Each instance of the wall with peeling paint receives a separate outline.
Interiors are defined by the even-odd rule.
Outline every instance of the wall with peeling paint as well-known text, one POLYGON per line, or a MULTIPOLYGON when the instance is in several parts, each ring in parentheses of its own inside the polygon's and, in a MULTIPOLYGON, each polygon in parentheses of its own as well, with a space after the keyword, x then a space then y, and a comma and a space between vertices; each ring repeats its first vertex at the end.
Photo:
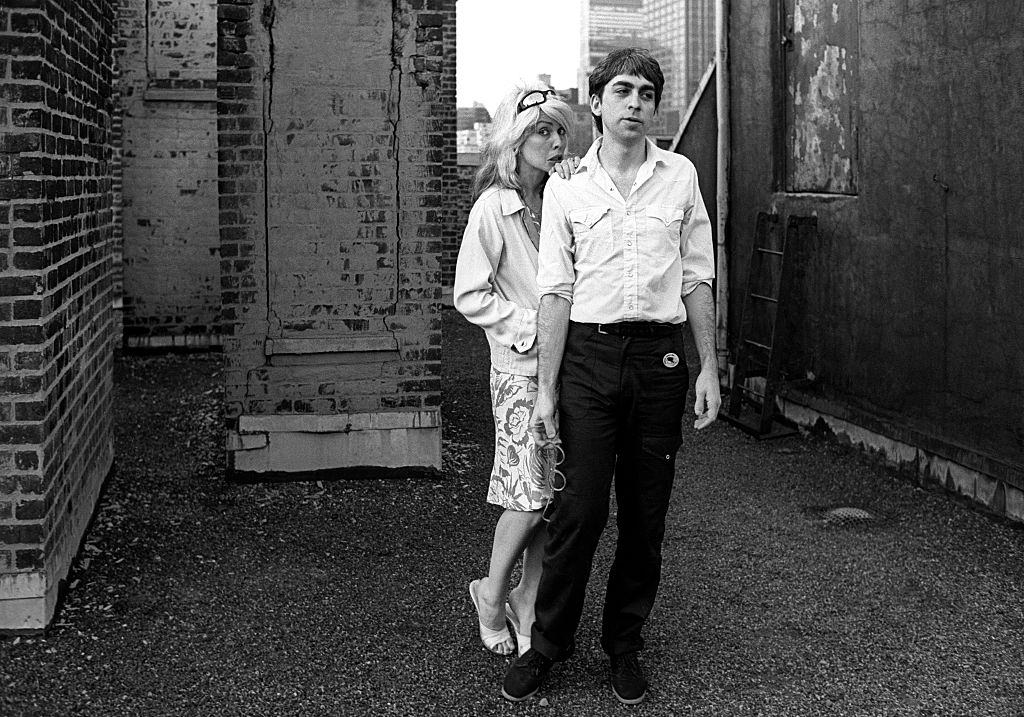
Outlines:
POLYGON ((121 0, 118 11, 118 31, 122 42, 118 50, 123 108, 122 151, 123 302, 124 344, 131 347, 207 346, 218 343, 217 329, 220 307, 220 282, 217 201, 216 92, 216 0, 121 0))
POLYGON ((229 447, 231 467, 239 472, 299 472, 369 466, 440 467, 441 246, 453 199, 444 189, 455 181, 454 52, 454 0, 402 0, 340 4, 332 0, 222 0, 219 7, 218 121, 221 274, 227 410, 231 424, 229 447))
MULTIPOLYGON (((786 191, 807 186, 793 183, 794 144, 785 132, 794 105, 787 70, 798 63, 780 58, 788 29, 784 1, 792 13, 793 0, 734 0, 730 20, 733 146, 730 191, 731 326, 736 327, 757 211, 773 209, 784 215, 814 214, 820 223, 817 243, 797 251, 796 321, 788 358, 789 379, 802 380, 795 386, 845 419, 898 439, 931 446, 937 454, 1024 487, 1024 324, 1019 317, 1024 295, 1024 179, 1019 162, 1024 153, 1024 125, 1020 88, 1024 86, 1024 3, 1001 0, 950 3, 933 0, 839 0, 829 3, 829 21, 854 23, 856 66, 846 76, 850 113, 841 117, 856 129, 845 134, 853 181, 847 186, 823 186, 834 172, 826 161, 801 178, 820 185, 814 192, 786 191)), ((818 111, 795 122, 804 137, 824 136, 837 113, 837 53, 826 53, 805 63, 804 91, 815 92, 818 111)), ((796 6, 822 8, 820 0, 796 0, 796 6)))

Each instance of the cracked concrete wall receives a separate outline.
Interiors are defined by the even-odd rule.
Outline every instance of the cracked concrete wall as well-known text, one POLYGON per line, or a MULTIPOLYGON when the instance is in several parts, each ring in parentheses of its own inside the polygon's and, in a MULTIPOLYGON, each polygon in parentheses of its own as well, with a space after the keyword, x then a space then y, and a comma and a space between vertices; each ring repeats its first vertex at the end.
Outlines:
MULTIPOLYGON (((444 189, 454 181, 455 153, 454 53, 445 51, 454 40, 454 2, 450 0, 338 3, 331 0, 267 0, 254 4, 222 1, 219 8, 219 113, 222 285, 228 413, 237 426, 239 417, 363 415, 392 412, 437 416, 440 404, 441 243, 452 207, 444 189)), ((242 436, 233 444, 238 450, 261 441, 242 436)), ((246 419, 244 425, 271 425, 246 419)))
POLYGON ((123 299, 124 343, 131 347, 204 346, 218 343, 217 326, 220 309, 220 280, 217 193, 216 115, 216 0, 120 0, 119 18, 122 113, 122 211, 124 279, 123 299))
POLYGON ((1024 3, 995 0, 951 3, 929 0, 844 0, 833 3, 835 12, 852 16, 857 22, 860 60, 854 102, 858 119, 855 195, 787 194, 776 184, 782 144, 772 117, 780 81, 771 68, 780 44, 777 0, 735 0, 730 22, 733 131, 730 235, 732 295, 730 314, 735 328, 757 212, 774 208, 782 214, 815 214, 819 220, 818 244, 801 250, 795 302, 800 311, 788 359, 791 378, 811 378, 802 388, 870 421, 892 434, 913 435, 967 465, 1024 485, 1024 328, 1017 315, 1024 300, 1024 203, 1020 157, 1024 155, 1024 121, 1019 110, 1020 87, 1024 86, 1024 3))

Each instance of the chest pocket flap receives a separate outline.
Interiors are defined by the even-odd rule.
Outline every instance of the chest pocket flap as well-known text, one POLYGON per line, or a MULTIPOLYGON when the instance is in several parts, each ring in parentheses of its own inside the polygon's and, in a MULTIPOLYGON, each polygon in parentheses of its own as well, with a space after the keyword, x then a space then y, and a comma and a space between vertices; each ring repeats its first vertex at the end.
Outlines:
POLYGON ((609 212, 610 208, 598 206, 572 210, 569 213, 569 219, 575 225, 580 225, 584 228, 589 230, 606 214, 609 212))
POLYGON ((649 217, 658 219, 668 227, 674 222, 680 222, 684 224, 688 222, 693 208, 686 208, 664 205, 649 205, 647 208, 647 213, 649 217))

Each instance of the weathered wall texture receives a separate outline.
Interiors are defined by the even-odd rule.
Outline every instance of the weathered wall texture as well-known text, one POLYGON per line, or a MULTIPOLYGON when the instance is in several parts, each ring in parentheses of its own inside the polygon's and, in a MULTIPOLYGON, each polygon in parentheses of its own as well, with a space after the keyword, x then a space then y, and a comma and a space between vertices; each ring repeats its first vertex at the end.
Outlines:
MULTIPOLYGON (((735 326, 757 212, 774 208, 782 214, 816 214, 820 231, 818 244, 801 250, 796 304, 799 312, 789 358, 791 378, 811 378, 802 388, 804 396, 849 421, 1024 488, 1024 325, 1018 315, 1024 299, 1024 177, 1020 170, 1024 136, 1019 89, 1024 85, 1024 10, 1019 2, 946 3, 933 0, 795 0, 786 0, 788 13, 804 19, 821 12, 818 22, 847 28, 824 39, 826 51, 813 56, 792 57, 818 30, 794 38, 784 64, 773 67, 786 23, 778 21, 776 0, 735 0, 730 25, 733 131, 730 231, 732 279, 731 326, 735 326), (795 121, 803 135, 797 147, 831 146, 832 156, 851 160, 853 183, 848 186, 819 186, 814 193, 791 193, 794 163, 801 160, 783 130, 795 121), (795 67, 804 67, 807 87, 818 93, 815 113, 794 104, 793 93, 774 106, 795 67), (857 64, 839 67, 836 62, 858 48, 857 64), (853 123, 854 133, 825 117, 853 123), (850 41, 858 47, 827 44, 850 41)), ((844 171, 803 175, 821 185, 844 171)))
POLYGON ((442 268, 442 282, 446 293, 447 301, 451 302, 451 294, 454 284, 455 267, 462 238, 473 203, 473 186, 480 159, 480 153, 460 153, 457 160, 457 185, 453 195, 455 211, 454 218, 451 222, 452 233, 445 238, 443 245, 442 268))
POLYGON ((53 614, 59 582, 65 577, 112 461, 111 399, 114 328, 112 305, 112 216, 111 154, 113 1, 81 0, 75 4, 43 0, 21 0, 0 6, 0 472, 0 629, 42 629, 53 614))
POLYGON ((132 347, 206 346, 219 343, 220 279, 217 189, 216 122, 216 0, 120 0, 118 17, 120 89, 123 105, 122 143, 123 311, 125 345, 132 347))
POLYGON ((219 103, 221 276, 228 412, 234 430, 228 447, 235 470, 260 472, 314 470, 356 466, 439 465, 441 247, 446 221, 454 211, 444 192, 454 182, 455 154, 454 56, 445 45, 454 40, 454 1, 413 0, 390 3, 340 3, 325 0, 221 1, 219 8, 219 103))

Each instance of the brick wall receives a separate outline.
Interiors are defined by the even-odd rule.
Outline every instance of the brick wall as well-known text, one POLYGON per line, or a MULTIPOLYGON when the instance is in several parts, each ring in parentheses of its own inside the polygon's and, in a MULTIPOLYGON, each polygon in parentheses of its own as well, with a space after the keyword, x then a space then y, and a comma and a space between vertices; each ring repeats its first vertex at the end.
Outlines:
POLYGON ((0 628, 41 629, 52 615, 59 581, 65 577, 112 461, 111 403, 112 379, 112 213, 111 154, 113 1, 83 0, 73 3, 38 0, 6 0, 0 11, 0 213, 0 628))
POLYGON ((286 3, 222 0, 218 8, 218 114, 221 277, 230 462, 236 470, 261 472, 329 469, 359 465, 432 465, 439 462, 441 245, 453 210, 445 190, 454 184, 454 55, 444 55, 454 44, 454 1, 414 0, 352 5, 323 0, 298 0, 286 3))
POLYGON ((124 182, 121 194, 123 237, 123 300, 124 344, 129 347, 204 347, 219 343, 217 329, 220 307, 219 245, 216 186, 216 0, 120 0, 117 25, 120 38, 117 55, 123 110, 121 162, 124 182))
MULTIPOLYGON (((446 213, 442 237, 441 282, 445 295, 450 294, 454 279, 454 266, 451 250, 454 245, 456 254, 464 226, 464 217, 460 215, 460 204, 465 201, 461 179, 461 172, 457 160, 458 155, 457 151, 456 134, 452 133, 450 146, 446 146, 445 164, 444 193, 446 201, 446 213)), ((444 44, 444 57, 446 62, 454 65, 457 51, 455 22, 445 25, 444 44)), ((456 96, 455 73, 453 71, 442 76, 442 92, 453 100, 456 96)), ((457 127, 458 120, 456 103, 452 101, 444 109, 446 122, 450 122, 457 127)))
POLYGON ((473 204, 473 188, 475 176, 479 166, 480 155, 476 153, 463 153, 458 155, 456 173, 456 187, 453 193, 453 219, 451 223, 452 233, 446 236, 443 249, 442 275, 446 294, 449 298, 454 282, 455 267, 463 233, 473 204))

